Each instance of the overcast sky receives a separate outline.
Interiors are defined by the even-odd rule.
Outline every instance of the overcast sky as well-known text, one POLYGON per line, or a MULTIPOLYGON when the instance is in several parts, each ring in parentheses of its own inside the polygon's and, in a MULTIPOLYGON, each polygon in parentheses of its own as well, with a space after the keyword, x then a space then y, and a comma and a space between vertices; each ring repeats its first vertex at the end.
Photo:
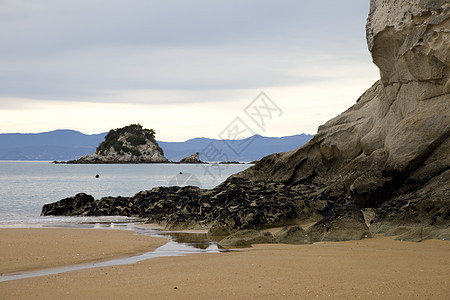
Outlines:
POLYGON ((365 23, 369 8, 369 0, 330 0, 314 1, 292 0, 147 0, 86 0, 68 1, 46 0, 0 0, 0 132, 39 132, 60 129, 72 129, 91 134, 136 123, 156 130, 158 140, 181 141, 196 137, 217 137, 238 117, 253 132, 268 136, 283 136, 301 133, 316 133, 318 126, 355 103, 359 96, 379 78, 378 69, 372 64, 365 40, 365 23), (244 110, 261 92, 265 93, 279 109, 262 127, 252 122, 244 110))

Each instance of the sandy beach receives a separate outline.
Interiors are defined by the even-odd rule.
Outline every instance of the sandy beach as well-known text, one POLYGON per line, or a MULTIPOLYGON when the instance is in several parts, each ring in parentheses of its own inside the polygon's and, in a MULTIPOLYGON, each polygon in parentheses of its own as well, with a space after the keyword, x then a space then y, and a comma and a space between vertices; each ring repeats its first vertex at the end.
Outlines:
POLYGON ((14 229, 0 229, 0 274, 20 272, 48 268, 71 265, 104 260, 140 254, 157 248, 168 241, 163 238, 151 238, 136 234, 132 231, 118 230, 84 229, 31 228, 27 229, 23 228, 16 228, 14 229))
MULTIPOLYGON (((450 299, 450 245, 448 241, 429 240, 419 243, 399 242, 386 237, 376 236, 375 238, 358 241, 338 242, 323 242, 310 245, 259 245, 240 251, 216 254, 197 254, 180 257, 157 258, 140 262, 132 265, 105 267, 75 271, 55 275, 9 281, 0 283, 0 299, 62 299, 66 298, 149 299, 305 299, 317 298, 338 299, 450 299)), ((138 236, 128 232, 104 230, 35 229, 1 229, 0 233, 1 241, 1 264, 2 272, 70 264, 130 254, 163 244, 165 239, 138 236), (41 258, 43 252, 47 258, 41 258)))

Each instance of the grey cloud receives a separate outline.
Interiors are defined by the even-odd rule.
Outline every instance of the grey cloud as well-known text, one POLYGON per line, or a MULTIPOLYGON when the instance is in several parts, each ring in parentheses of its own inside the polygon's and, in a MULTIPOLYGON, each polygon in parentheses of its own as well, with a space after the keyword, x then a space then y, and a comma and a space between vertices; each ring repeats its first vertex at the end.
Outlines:
POLYGON ((93 97, 110 94, 117 90, 148 89, 237 89, 287 85, 326 78, 326 62, 322 62, 322 55, 360 59, 365 48, 363 23, 368 10, 368 4, 363 1, 322 1, 318 2, 293 0, 266 1, 203 1, 199 0, 187 1, 176 0, 132 1, 26 1, 4 1, 0 14, 0 97, 21 97, 84 101, 93 97), (324 76, 309 76, 311 68, 324 69, 324 76))

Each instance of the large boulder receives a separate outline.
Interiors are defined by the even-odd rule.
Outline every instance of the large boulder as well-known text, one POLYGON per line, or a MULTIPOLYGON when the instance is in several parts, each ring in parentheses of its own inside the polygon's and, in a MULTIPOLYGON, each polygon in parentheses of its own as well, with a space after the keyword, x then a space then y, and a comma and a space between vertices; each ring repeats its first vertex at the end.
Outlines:
POLYGON ((316 223, 306 230, 311 242, 330 241, 359 240, 363 238, 371 237, 368 226, 367 226, 362 212, 357 206, 351 204, 339 206, 333 209, 326 214, 323 219, 316 223))
POLYGON ((291 226, 287 226, 282 229, 274 235, 275 240, 279 243, 290 244, 311 244, 310 239, 306 232, 301 226, 297 225, 293 225, 291 226))

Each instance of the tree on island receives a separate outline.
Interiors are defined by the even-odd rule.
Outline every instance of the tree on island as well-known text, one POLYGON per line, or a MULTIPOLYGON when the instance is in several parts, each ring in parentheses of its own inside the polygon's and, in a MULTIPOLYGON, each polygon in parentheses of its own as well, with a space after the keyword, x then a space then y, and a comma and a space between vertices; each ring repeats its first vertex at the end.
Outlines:
POLYGON ((118 139, 127 133, 128 135, 126 141, 133 146, 144 145, 149 140, 156 144, 158 150, 163 156, 164 154, 162 148, 158 144, 155 139, 156 133, 154 129, 145 129, 142 125, 138 123, 129 125, 122 128, 118 128, 110 130, 106 136, 104 141, 100 143, 96 150, 96 154, 103 155, 113 147, 118 153, 122 152, 127 153, 131 153, 136 156, 140 156, 142 154, 136 149, 130 149, 129 147, 125 146, 123 142, 118 139))

